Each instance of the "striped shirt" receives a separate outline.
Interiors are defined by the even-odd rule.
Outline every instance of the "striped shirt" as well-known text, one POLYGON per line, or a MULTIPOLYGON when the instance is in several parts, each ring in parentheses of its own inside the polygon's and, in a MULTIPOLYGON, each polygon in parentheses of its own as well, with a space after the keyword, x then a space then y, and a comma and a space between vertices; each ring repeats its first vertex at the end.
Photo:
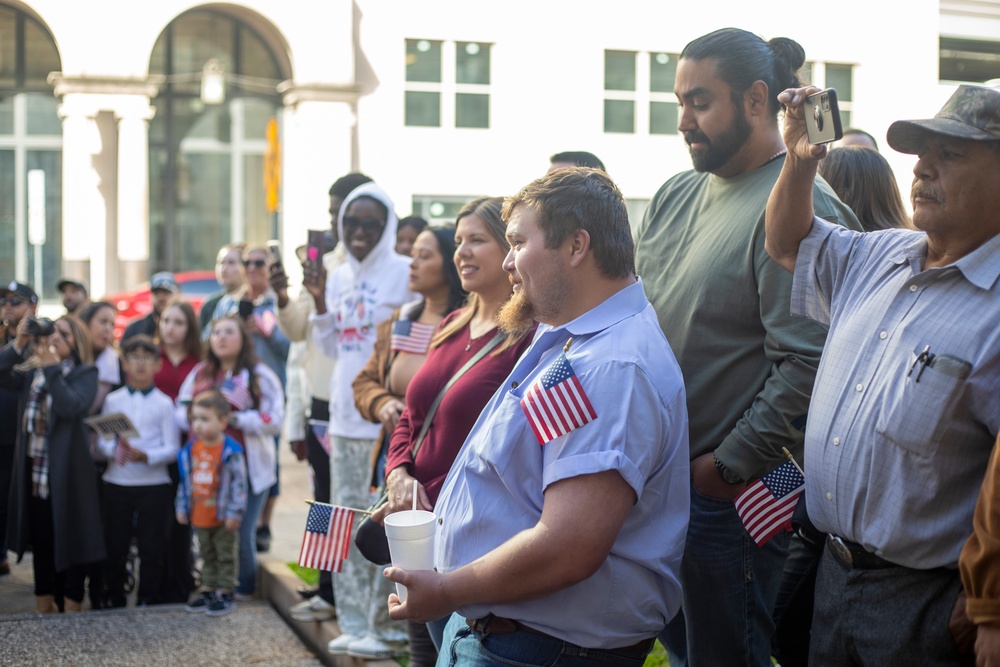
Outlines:
POLYGON ((973 511, 1000 421, 1000 267, 1000 235, 949 266, 922 270, 928 247, 924 233, 896 229, 860 235, 816 218, 811 231, 799 247, 792 291, 792 314, 805 315, 830 327, 813 394, 805 440, 806 493, 810 516, 819 529, 858 543, 890 561, 913 568, 955 567, 962 547, 972 529, 973 511))

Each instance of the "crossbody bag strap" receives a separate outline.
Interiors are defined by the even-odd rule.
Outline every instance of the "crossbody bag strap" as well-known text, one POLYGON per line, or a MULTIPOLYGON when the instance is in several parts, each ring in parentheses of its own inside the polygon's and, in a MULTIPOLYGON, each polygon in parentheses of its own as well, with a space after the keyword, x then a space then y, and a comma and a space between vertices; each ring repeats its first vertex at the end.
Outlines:
POLYGON ((504 332, 498 331, 496 335, 453 375, 449 381, 439 393, 430 407, 428 411, 419 434, 412 448, 411 460, 415 461, 419 449, 425 437, 430 425, 443 398, 447 392, 466 372, 504 340, 505 336, 504 332))

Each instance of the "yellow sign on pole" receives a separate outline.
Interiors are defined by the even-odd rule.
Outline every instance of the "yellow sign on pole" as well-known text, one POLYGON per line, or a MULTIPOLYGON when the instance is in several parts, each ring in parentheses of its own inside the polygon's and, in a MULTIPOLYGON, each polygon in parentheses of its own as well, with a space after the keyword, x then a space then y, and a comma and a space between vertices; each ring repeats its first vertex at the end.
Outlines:
POLYGON ((273 215, 277 212, 279 201, 280 173, 280 150, 277 121, 272 117, 268 122, 266 128, 266 146, 264 156, 264 176, 265 202, 268 213, 273 215))

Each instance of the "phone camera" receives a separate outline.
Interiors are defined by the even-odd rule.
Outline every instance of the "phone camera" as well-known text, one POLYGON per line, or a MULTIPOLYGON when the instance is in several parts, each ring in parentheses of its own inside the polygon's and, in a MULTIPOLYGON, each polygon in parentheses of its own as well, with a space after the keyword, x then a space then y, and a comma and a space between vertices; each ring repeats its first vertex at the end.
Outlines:
POLYGON ((819 105, 815 105, 813 112, 814 119, 818 130, 822 132, 824 128, 824 117, 819 105))
POLYGON ((51 319, 45 318, 28 318, 26 326, 27 332, 32 336, 37 338, 50 336, 55 333, 54 323, 51 319))

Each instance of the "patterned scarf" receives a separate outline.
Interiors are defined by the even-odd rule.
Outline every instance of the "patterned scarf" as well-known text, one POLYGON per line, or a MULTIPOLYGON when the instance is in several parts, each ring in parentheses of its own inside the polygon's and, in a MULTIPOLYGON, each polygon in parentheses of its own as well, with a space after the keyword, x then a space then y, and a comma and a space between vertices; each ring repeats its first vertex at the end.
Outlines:
MULTIPOLYGON (((29 389, 27 402, 23 417, 23 431, 29 439, 29 455, 32 461, 32 496, 44 499, 49 497, 49 460, 48 441, 52 398, 47 390, 44 374, 41 369, 36 369, 29 389)), ((60 365, 63 376, 67 375, 73 367, 73 360, 65 360, 60 365)))

